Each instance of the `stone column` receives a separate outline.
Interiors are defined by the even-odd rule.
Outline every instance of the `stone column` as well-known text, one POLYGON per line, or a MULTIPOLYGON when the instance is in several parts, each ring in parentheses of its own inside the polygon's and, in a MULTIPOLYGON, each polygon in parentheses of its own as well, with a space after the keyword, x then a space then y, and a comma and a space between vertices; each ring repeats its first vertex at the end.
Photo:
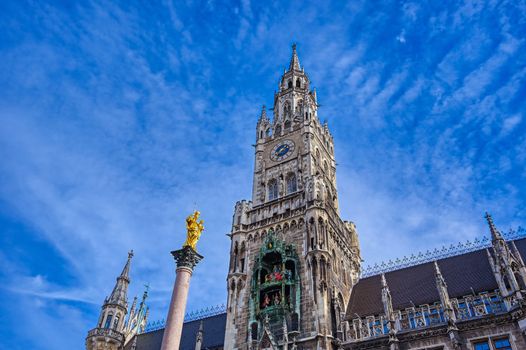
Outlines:
POLYGON ((177 266, 176 273, 176 278, 172 295, 162 342, 161 350, 179 350, 179 348, 184 320, 187 299, 191 276, 194 268, 203 257, 188 245, 181 249, 171 252, 174 257, 177 266))

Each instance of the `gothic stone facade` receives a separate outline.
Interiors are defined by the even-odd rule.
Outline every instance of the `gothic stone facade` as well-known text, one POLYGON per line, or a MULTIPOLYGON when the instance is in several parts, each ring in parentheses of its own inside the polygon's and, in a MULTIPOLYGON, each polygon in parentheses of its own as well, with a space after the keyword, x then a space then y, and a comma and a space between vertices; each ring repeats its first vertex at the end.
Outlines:
MULTIPOLYGON (((327 125, 319 122, 316 95, 294 49, 290 64, 280 80, 279 91, 275 94, 272 121, 264 108, 257 123, 252 200, 236 202, 232 226, 230 264, 227 279, 227 313, 184 324, 181 349, 284 349, 313 349, 450 350, 526 350, 526 266, 522 258, 526 253, 526 240, 523 235, 506 240, 487 214, 491 240, 486 249, 446 253, 431 260, 403 263, 402 267, 385 269, 380 273, 361 276, 359 243, 355 225, 339 217, 333 141, 327 125)), ((88 333, 86 349, 160 350, 163 330, 144 331, 144 304, 123 323, 127 310, 126 295, 130 257, 110 297, 105 301, 97 327, 88 333)))
POLYGON ((473 349, 477 350, 526 349, 524 333, 526 329, 526 268, 522 257, 526 252, 526 238, 507 242, 495 226, 491 217, 486 214, 492 239, 491 247, 408 267, 361 279, 353 288, 346 315, 348 323, 341 345, 345 349, 473 349))
POLYGON ((289 67, 281 78, 278 91, 274 97, 273 117, 271 121, 263 107, 256 129, 255 162, 252 201, 239 201, 235 207, 231 235, 231 259, 227 282, 228 293, 225 349, 276 348, 291 344, 305 348, 330 348, 342 328, 342 314, 349 299, 352 286, 357 281, 360 267, 360 255, 356 229, 352 222, 342 220, 339 215, 336 182, 336 168, 333 139, 327 125, 319 123, 316 91, 310 90, 310 79, 301 67, 294 47, 289 67))

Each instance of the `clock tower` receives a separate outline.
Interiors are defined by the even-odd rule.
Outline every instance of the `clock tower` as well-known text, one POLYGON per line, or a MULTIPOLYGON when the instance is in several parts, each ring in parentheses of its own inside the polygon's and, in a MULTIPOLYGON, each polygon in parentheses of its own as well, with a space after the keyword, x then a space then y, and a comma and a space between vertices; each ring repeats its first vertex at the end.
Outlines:
POLYGON ((275 93, 272 120, 263 106, 256 128, 255 161, 251 201, 242 200, 236 203, 231 234, 231 256, 227 282, 228 295, 225 349, 336 349, 345 336, 344 312, 353 286, 358 280, 361 262, 357 232, 354 223, 340 219, 339 211, 333 139, 327 124, 319 122, 316 90, 311 90, 309 77, 300 65, 294 44, 290 64, 279 81, 279 91, 275 93))

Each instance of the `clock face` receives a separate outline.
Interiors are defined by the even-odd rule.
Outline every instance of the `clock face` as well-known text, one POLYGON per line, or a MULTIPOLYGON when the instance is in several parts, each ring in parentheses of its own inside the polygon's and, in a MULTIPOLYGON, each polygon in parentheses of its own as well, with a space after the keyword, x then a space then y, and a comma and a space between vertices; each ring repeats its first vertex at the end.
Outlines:
POLYGON ((273 161, 279 161, 283 160, 287 158, 293 153, 295 145, 293 141, 289 140, 284 140, 286 141, 281 142, 274 146, 274 147, 271 152, 270 157, 273 161))

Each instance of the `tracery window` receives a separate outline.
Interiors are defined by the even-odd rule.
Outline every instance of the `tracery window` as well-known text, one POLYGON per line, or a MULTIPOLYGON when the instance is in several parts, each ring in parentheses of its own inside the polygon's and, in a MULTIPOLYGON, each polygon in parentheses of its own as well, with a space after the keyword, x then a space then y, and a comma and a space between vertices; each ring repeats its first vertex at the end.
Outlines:
POLYGON ((278 185, 277 180, 273 179, 269 181, 268 186, 268 200, 273 200, 277 198, 278 198, 278 185))
POLYGON ((291 125, 291 124, 290 120, 286 120, 284 124, 284 127, 286 131, 290 131, 291 125))
POLYGON ((288 88, 292 88, 293 86, 293 84, 291 80, 289 80, 288 83, 288 88))
POLYGON ((281 125, 278 124, 276 127, 276 132, 274 133, 278 136, 281 135, 281 125))
POLYGON ((301 86, 301 82, 299 78, 296 80, 296 87, 300 88, 301 86))
POLYGON ((289 194, 297 191, 297 184, 296 175, 293 173, 289 173, 286 180, 287 186, 287 194, 289 194))

